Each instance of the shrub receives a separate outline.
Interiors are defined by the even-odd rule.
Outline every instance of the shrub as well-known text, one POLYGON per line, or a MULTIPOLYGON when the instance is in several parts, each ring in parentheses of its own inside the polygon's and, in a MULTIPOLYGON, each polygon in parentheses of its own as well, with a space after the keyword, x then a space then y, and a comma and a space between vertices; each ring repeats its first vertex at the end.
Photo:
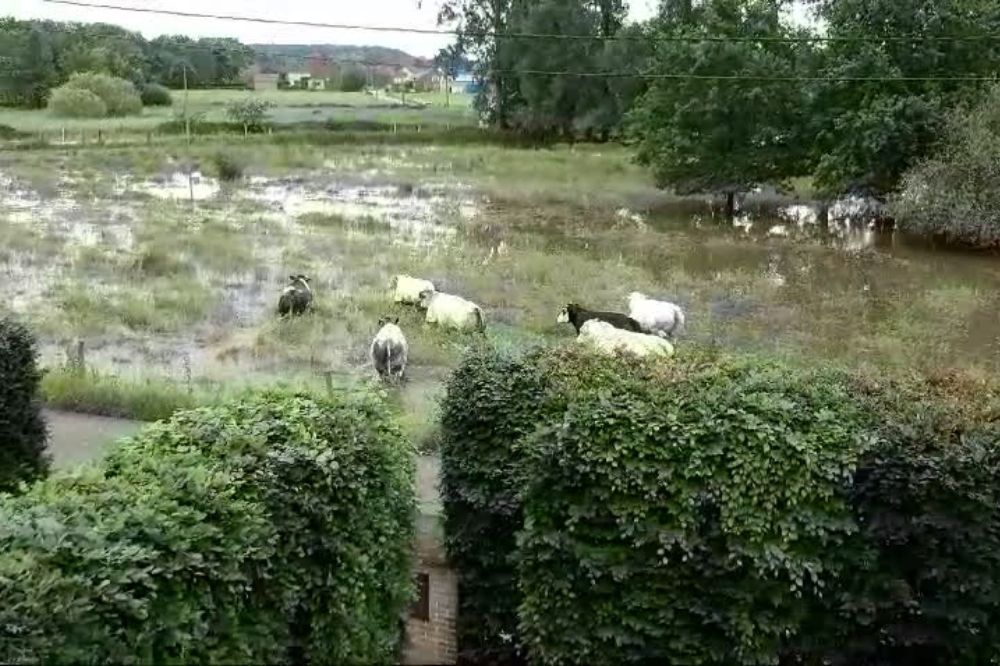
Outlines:
POLYGON ((53 90, 48 100, 48 108, 55 116, 70 118, 104 118, 107 114, 107 106, 101 98, 87 90, 76 88, 61 87, 53 90))
POLYGON ((519 581, 523 599, 520 610, 522 632, 532 658, 541 663, 619 663, 655 660, 667 663, 775 664, 787 637, 799 633, 810 599, 832 586, 857 550, 849 506, 836 490, 849 477, 864 440, 863 418, 839 378, 821 373, 794 373, 777 366, 726 361, 703 367, 680 364, 662 374, 646 367, 618 374, 602 385, 578 391, 557 426, 537 431, 526 451, 534 456, 524 496, 524 528, 519 538, 519 581))
POLYGON ((246 98, 229 103, 226 108, 226 113, 231 120, 243 126, 245 132, 256 131, 262 131, 266 126, 268 110, 274 105, 270 102, 253 97, 246 98))
POLYGON ((144 106, 172 106, 172 97, 170 91, 164 86, 154 83, 147 83, 142 87, 141 94, 141 101, 144 106))
POLYGON ((849 572, 838 595, 826 595, 823 606, 814 610, 814 617, 836 618, 837 633, 823 637, 812 635, 795 652, 825 663, 905 665, 916 664, 987 664, 995 660, 1000 642, 1000 596, 998 592, 1000 531, 1000 388, 994 383, 951 373, 903 382, 863 382, 855 391, 875 415, 880 446, 869 451, 859 462, 854 481, 845 491, 870 554, 849 572))
POLYGON ((892 201, 891 210, 901 231, 943 239, 948 242, 983 248, 1000 248, 1000 167, 995 156, 1000 153, 1000 86, 995 86, 982 103, 972 109, 953 112, 938 153, 912 169, 905 175, 901 194, 892 201))
POLYGON ((516 536, 523 524, 520 494, 528 473, 523 466, 528 458, 518 447, 525 437, 544 424, 560 420, 571 392, 585 383, 599 384, 621 369, 622 361, 568 350, 555 354, 549 349, 537 349, 523 355, 512 355, 489 347, 471 350, 450 378, 442 405, 440 444, 442 460, 442 499, 445 511, 446 548, 460 578, 458 629, 459 649, 465 659, 503 662, 524 658, 518 635, 517 608, 520 602, 517 584, 516 536))
POLYGON ((222 406, 182 413, 122 443, 102 464, 39 483, 27 494, 0 507, 0 661, 119 663, 267 662, 366 663, 390 661, 397 638, 400 615, 409 597, 413 508, 412 453, 385 417, 382 403, 367 396, 322 400, 294 394, 263 393, 222 406))
POLYGON ((211 158, 218 178, 224 182, 234 182, 242 179, 245 170, 245 166, 242 157, 230 151, 223 151, 221 150, 214 153, 211 158))
POLYGON ((74 73, 63 87, 67 88, 87 90, 100 98, 105 103, 108 116, 122 116, 139 114, 142 110, 142 101, 139 93, 130 81, 104 74, 86 72, 88 73, 74 73))
POLYGON ((13 490, 21 481, 30 481, 46 474, 48 467, 48 459, 45 453, 47 434, 38 399, 38 391, 41 375, 36 366, 35 338, 24 326, 6 317, 0 317, 0 492, 13 490))
POLYGON ((342 75, 340 87, 343 92, 359 92, 363 90, 366 84, 366 72, 362 69, 357 67, 353 67, 346 70, 342 75))
POLYGON ((460 647, 466 660, 506 661, 527 656, 538 663, 856 664, 893 666, 991 663, 1000 649, 1000 557, 1000 387, 991 381, 950 374, 889 382, 822 368, 805 369, 748 359, 689 357, 665 363, 591 356, 578 350, 536 351, 518 358, 478 349, 452 376, 442 408, 442 472, 448 549, 460 575, 460 647))

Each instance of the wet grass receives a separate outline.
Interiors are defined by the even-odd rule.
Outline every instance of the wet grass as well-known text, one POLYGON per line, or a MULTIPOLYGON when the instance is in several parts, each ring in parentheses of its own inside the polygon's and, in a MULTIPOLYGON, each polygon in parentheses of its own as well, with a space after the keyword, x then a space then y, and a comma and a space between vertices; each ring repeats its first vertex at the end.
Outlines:
MULTIPOLYGON (((310 213, 294 217, 280 208, 243 197, 257 185, 248 180, 215 198, 193 203, 161 200, 149 194, 115 194, 115 177, 130 173, 134 180, 174 171, 188 156, 156 148, 26 153, 0 158, 0 171, 29 183, 43 173, 70 176, 67 195, 81 202, 77 211, 10 222, 0 217, 0 269, 41 293, 20 309, 50 346, 72 337, 96 337, 117 353, 98 356, 95 369, 156 377, 178 372, 159 357, 195 352, 194 381, 229 382, 234 377, 330 370, 345 376, 368 377, 367 348, 381 315, 399 316, 410 343, 412 386, 398 392, 399 413, 413 438, 433 447, 433 398, 445 375, 477 337, 426 326, 421 311, 392 304, 387 282, 395 272, 427 277, 443 290, 473 299, 484 308, 492 343, 512 348, 572 340, 572 327, 554 322, 561 307, 571 300, 599 309, 626 310, 625 295, 635 289, 680 302, 688 312, 688 332, 677 348, 693 343, 800 359, 821 359, 900 370, 953 366, 1000 370, 1000 335, 994 324, 1000 300, 1000 269, 984 261, 902 251, 845 251, 815 237, 768 238, 764 232, 743 235, 655 190, 621 147, 584 146, 529 150, 491 146, 317 145, 248 142, 234 148, 209 138, 191 147, 192 162, 207 164, 221 148, 236 151, 249 176, 268 175, 321 193, 333 183, 390 185, 388 199, 420 203, 443 188, 445 201, 428 214, 415 205, 401 215, 455 231, 432 242, 396 231, 385 216, 310 213), (317 310, 307 317, 278 321, 273 309, 288 274, 302 272, 313 277, 317 310), (70 217, 104 228, 122 211, 130 240, 116 242, 114 233, 80 246, 67 235, 70 217), (462 205, 478 209, 470 219, 459 214, 462 205)), ((92 412, 104 402, 119 410, 132 386, 87 377, 62 380, 80 396, 90 380, 99 388, 75 402, 92 412)))
POLYGON ((145 421, 153 421, 168 418, 178 410, 213 404, 217 399, 217 393, 206 391, 195 392, 161 378, 148 377, 143 379, 131 380, 95 371, 82 371, 70 368, 58 368, 45 373, 41 385, 42 400, 50 407, 64 410, 145 421))

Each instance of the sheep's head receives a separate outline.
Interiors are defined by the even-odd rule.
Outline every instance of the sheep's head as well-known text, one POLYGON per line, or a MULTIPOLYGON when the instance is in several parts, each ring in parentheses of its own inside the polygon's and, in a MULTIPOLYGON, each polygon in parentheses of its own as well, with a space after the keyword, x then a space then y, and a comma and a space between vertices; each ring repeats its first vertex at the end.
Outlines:
POLYGON ((570 323, 569 312, 569 306, 563 308, 557 318, 557 323, 570 323))
POLYGON ((394 275, 391 279, 389 285, 390 290, 394 290, 397 288, 399 280, 401 276, 399 275, 394 275))
POLYGON ((646 296, 638 291, 632 291, 628 297, 628 301, 630 304, 639 301, 646 300, 646 296))
POLYGON ((421 308, 426 309, 430 306, 429 305, 435 294, 435 291, 432 289, 425 289, 420 292, 419 297, 419 303, 421 308))
POLYGON ((399 317, 391 318, 393 317, 384 316, 386 317, 381 317, 378 321, 378 325, 380 329, 386 325, 391 324, 398 325, 399 321, 399 317))

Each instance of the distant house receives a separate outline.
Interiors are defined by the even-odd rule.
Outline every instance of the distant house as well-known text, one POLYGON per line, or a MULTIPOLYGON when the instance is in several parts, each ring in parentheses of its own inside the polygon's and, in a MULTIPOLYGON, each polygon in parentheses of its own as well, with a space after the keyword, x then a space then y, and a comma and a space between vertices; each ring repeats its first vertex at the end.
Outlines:
POLYGON ((277 90, 280 76, 278 73, 274 73, 254 72, 252 76, 252 88, 255 90, 277 90))
POLYGON ((288 72, 287 79, 289 87, 294 88, 306 88, 311 77, 310 72, 288 72))
POLYGON ((394 73, 392 80, 392 84, 398 86, 406 85, 412 83, 416 78, 414 73, 409 67, 402 67, 394 73))
POLYGON ((415 73, 414 88, 418 90, 431 92, 432 91, 439 91, 443 93, 446 80, 446 78, 441 70, 435 69, 425 69, 415 73))
POLYGON ((327 87, 327 79, 323 78, 310 78, 306 80, 306 82, 309 90, 325 90, 327 87))
POLYGON ((461 71, 455 77, 452 84, 452 90, 455 92, 461 92, 473 94, 477 93, 482 89, 482 84, 470 71, 461 71))

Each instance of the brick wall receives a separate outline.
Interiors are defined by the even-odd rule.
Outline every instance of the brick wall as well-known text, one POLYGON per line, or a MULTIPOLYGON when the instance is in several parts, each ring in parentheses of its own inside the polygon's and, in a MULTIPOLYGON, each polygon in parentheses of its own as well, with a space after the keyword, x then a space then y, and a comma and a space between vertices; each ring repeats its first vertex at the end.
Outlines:
POLYGON ((416 603, 406 622, 406 636, 403 654, 403 663, 412 665, 425 664, 455 664, 457 655, 457 646, 455 630, 458 600, 457 574, 449 568, 440 544, 435 538, 429 535, 418 537, 416 573, 425 575, 426 597, 416 603))

